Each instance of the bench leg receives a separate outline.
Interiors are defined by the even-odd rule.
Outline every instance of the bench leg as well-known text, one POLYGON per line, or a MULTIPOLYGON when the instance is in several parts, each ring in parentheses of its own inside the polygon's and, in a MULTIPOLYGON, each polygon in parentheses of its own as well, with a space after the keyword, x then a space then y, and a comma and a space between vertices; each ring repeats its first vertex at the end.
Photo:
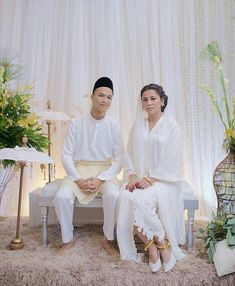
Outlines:
POLYGON ((48 223, 48 217, 49 207, 41 207, 42 223, 42 234, 43 246, 47 246, 48 244, 48 231, 47 227, 48 223))
POLYGON ((188 223, 187 228, 188 226, 187 235, 187 240, 188 246, 188 250, 192 250, 194 242, 194 234, 193 232, 194 224, 195 210, 193 209, 189 209, 187 210, 188 218, 188 223))

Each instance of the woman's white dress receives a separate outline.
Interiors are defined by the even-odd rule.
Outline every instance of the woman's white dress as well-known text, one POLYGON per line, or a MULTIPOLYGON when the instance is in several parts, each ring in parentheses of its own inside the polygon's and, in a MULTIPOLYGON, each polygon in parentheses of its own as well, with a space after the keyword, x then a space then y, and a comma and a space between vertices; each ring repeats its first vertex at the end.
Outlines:
POLYGON ((133 230, 135 224, 151 240, 155 235, 162 241, 164 237, 168 238, 171 244, 173 253, 178 260, 185 256, 177 244, 183 244, 185 239, 183 195, 182 195, 184 183, 181 178, 181 133, 178 125, 173 118, 164 114, 150 132, 147 119, 144 120, 142 125, 136 122, 131 131, 127 150, 125 167, 126 177, 132 174, 136 174, 141 178, 144 176, 149 176, 158 180, 152 186, 146 189, 137 189, 131 193, 123 187, 121 191, 118 208, 117 238, 122 259, 139 261, 140 257, 137 253, 134 241, 133 230))

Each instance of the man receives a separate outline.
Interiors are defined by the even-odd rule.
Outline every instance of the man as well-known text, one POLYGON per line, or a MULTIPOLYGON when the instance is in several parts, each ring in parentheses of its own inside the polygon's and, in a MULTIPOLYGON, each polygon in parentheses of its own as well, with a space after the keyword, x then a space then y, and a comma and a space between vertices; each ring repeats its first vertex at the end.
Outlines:
POLYGON ((115 120, 106 115, 106 111, 110 108, 113 96, 113 83, 108 77, 103 77, 98 79, 95 83, 91 97, 92 105, 90 112, 74 119, 69 127, 63 150, 62 157, 63 165, 68 176, 64 180, 55 197, 55 210, 61 226, 62 239, 63 243, 60 249, 62 251, 70 248, 74 245, 73 234, 73 211, 74 201, 77 196, 80 203, 87 204, 99 193, 101 193, 103 201, 104 222, 103 226, 104 238, 104 245, 106 249, 109 244, 108 242, 114 240, 114 231, 116 224, 116 208, 119 195, 119 185, 116 176, 120 171, 122 167, 124 150, 120 126, 115 120))

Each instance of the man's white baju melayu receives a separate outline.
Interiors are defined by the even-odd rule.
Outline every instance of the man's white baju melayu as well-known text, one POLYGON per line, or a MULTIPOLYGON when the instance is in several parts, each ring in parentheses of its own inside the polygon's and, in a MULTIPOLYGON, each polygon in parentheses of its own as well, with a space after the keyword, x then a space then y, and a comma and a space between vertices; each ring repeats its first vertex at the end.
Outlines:
POLYGON ((169 116, 165 114, 161 117, 154 127, 149 132, 148 119, 144 119, 142 112, 137 118, 130 134, 126 156, 125 169, 127 177, 132 174, 136 174, 140 178, 147 176, 154 178, 158 180, 150 187, 145 189, 135 189, 133 193, 130 192, 123 187, 119 198, 118 211, 117 236, 121 257, 122 259, 140 261, 140 257, 137 253, 133 235, 133 228, 135 224, 150 240, 156 235, 161 242, 166 237, 170 240, 173 253, 178 260, 185 256, 177 244, 183 244, 185 239, 183 198, 182 193, 184 184, 181 180, 181 133, 178 124, 169 116))
POLYGON ((90 113, 74 118, 69 128, 63 150, 62 157, 63 165, 68 176, 64 180, 55 197, 55 210, 61 226, 62 238, 63 243, 67 243, 73 239, 73 207, 76 196, 81 203, 88 204, 100 192, 103 200, 104 222, 103 229, 105 237, 109 240, 114 240, 114 231, 116 224, 116 208, 119 195, 119 186, 116 177, 122 168, 123 160, 123 154, 124 150, 120 126, 115 120, 106 115, 102 120, 95 120, 90 113), (83 178, 85 179, 89 177, 96 177, 101 180, 105 181, 96 193, 84 193, 74 181, 83 178))

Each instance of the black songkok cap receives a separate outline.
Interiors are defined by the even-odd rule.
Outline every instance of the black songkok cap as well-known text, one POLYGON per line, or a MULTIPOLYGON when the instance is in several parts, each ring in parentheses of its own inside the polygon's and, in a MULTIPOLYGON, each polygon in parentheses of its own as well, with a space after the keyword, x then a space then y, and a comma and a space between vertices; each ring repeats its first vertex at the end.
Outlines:
POLYGON ((102 77, 100 78, 96 81, 94 85, 93 92, 98 88, 101 87, 107 87, 111 89, 113 92, 113 84, 111 80, 112 79, 110 79, 107 77, 102 77))

